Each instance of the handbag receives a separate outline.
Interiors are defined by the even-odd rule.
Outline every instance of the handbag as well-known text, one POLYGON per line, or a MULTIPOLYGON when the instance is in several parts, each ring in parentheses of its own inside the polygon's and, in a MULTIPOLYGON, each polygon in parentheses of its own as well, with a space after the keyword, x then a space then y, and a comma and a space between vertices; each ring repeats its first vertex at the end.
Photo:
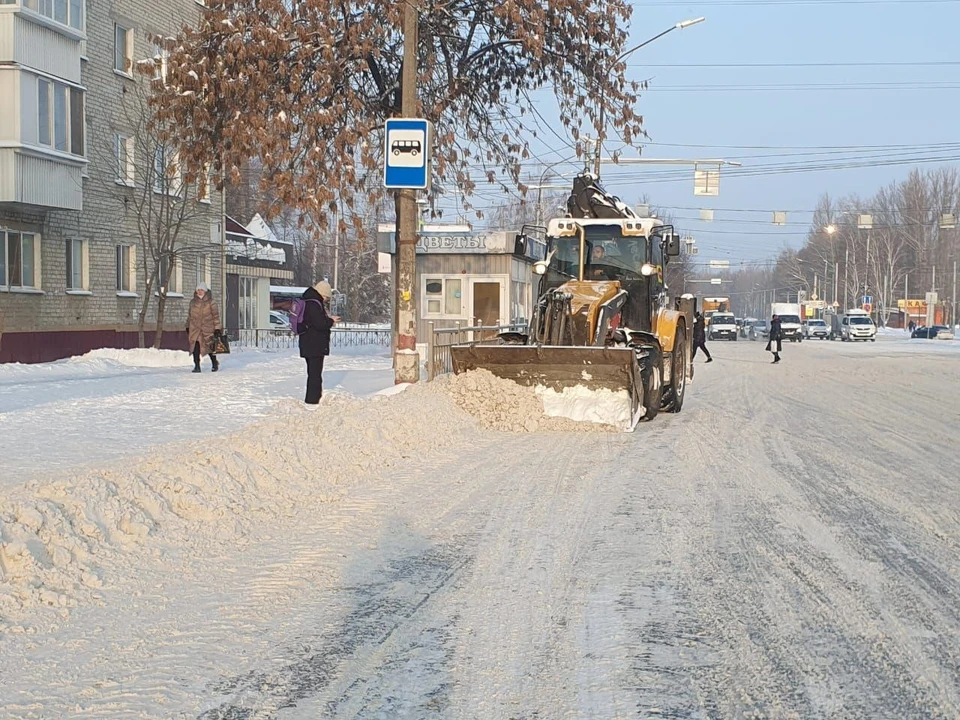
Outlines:
POLYGON ((230 354, 230 348, 227 336, 221 333, 215 333, 210 344, 210 354, 214 354, 218 355, 223 354, 230 354))

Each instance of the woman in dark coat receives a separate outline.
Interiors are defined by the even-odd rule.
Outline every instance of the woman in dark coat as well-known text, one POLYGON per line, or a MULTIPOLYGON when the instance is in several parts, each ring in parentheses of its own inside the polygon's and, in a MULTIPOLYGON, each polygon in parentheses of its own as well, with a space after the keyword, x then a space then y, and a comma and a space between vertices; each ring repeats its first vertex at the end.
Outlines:
POLYGON ((773 352, 774 357, 773 364, 779 363, 781 359, 779 354, 782 350, 782 330, 781 321, 778 315, 773 315, 770 325, 769 336, 769 340, 765 350, 773 352), (776 350, 772 349, 774 341, 776 344, 776 350))
POLYGON ((305 359, 307 367, 307 379, 305 404, 318 404, 322 396, 322 375, 324 359, 330 353, 330 339, 332 326, 341 319, 337 316, 331 316, 327 313, 326 306, 332 294, 331 286, 325 281, 320 281, 312 287, 307 289, 302 296, 305 301, 302 326, 303 330, 299 336, 300 356, 305 359))

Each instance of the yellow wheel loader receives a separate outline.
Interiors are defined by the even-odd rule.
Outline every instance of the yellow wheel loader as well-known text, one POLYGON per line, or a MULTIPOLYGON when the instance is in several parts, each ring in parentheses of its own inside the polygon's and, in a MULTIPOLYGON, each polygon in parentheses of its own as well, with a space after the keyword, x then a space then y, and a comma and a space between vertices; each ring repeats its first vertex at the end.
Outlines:
POLYGON ((693 300, 681 300, 670 308, 664 280, 665 265, 681 252, 678 235, 656 218, 642 218, 615 197, 606 193, 590 173, 577 176, 568 204, 568 217, 551 219, 546 229, 546 257, 533 268, 540 277, 538 300, 527 333, 502 333, 497 344, 458 345, 451 348, 454 372, 458 374, 479 368, 525 385, 539 385, 559 391, 574 386, 627 392, 631 399, 631 430, 640 419, 651 420, 661 411, 679 412, 683 404, 687 380, 692 377, 693 300))

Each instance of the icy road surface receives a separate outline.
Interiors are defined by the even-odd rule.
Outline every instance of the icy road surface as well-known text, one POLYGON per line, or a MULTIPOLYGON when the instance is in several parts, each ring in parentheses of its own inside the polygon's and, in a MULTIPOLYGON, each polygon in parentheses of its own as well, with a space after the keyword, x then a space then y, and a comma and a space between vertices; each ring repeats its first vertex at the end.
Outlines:
MULTIPOLYGON (((955 720, 960 713, 960 346, 887 341, 861 345, 807 342, 784 347, 784 363, 773 367, 760 343, 711 343, 716 362, 698 366, 683 413, 640 426, 634 434, 509 435, 469 431, 452 446, 418 455, 353 485, 333 502, 297 505, 272 526, 252 526, 243 541, 218 550, 150 546, 130 579, 107 584, 101 606, 82 606, 54 631, 0 633, 0 717, 31 718, 505 718, 803 718, 955 720)), ((451 418, 410 417, 424 434, 447 437, 459 432, 451 418)))

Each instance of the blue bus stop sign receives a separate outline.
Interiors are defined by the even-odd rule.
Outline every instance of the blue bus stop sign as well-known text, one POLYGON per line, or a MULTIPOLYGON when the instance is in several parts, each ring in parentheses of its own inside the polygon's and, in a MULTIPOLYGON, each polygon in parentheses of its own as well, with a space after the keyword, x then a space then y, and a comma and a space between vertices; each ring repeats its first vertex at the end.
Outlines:
POLYGON ((385 159, 384 184, 387 189, 428 189, 430 182, 429 168, 431 131, 430 122, 424 119, 396 118, 386 120, 385 137, 385 159))

